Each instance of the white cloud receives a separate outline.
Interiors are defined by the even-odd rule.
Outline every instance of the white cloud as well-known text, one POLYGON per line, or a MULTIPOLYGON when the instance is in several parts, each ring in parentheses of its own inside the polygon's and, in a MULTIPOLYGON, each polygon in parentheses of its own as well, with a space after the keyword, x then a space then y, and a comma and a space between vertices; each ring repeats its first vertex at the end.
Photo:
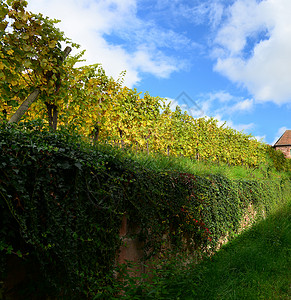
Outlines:
POLYGON ((170 6, 172 13, 180 18, 186 19, 195 25, 199 25, 206 22, 213 28, 217 26, 220 22, 223 14, 224 9, 223 8, 223 4, 218 0, 191 1, 189 4, 185 1, 180 0, 176 1, 162 1, 165 8, 170 6))
POLYGON ((234 99, 234 95, 233 97, 230 93, 223 91, 219 91, 212 93, 208 93, 206 96, 209 100, 210 101, 218 100, 220 102, 228 102, 234 99))
POLYGON ((229 114, 231 114, 235 112, 244 112, 251 111, 253 107, 254 103, 253 99, 246 99, 244 100, 239 102, 232 106, 233 107, 227 108, 229 114))
POLYGON ((225 91, 218 91, 216 92, 208 93, 200 96, 199 104, 202 108, 202 110, 208 114, 218 114, 222 116, 231 116, 236 113, 240 113, 249 112, 254 108, 254 99, 245 99, 241 97, 234 96, 229 93, 225 91))
POLYGON ((264 136, 254 136, 255 139, 260 142, 266 143, 266 135, 262 135, 264 136))
POLYGON ((291 78, 290 74, 291 64, 291 41, 289 37, 291 36, 291 0, 266 0, 262 1, 250 0, 237 0, 228 10, 228 16, 219 30, 216 36, 215 43, 218 46, 214 49, 213 54, 217 59, 215 70, 223 74, 233 81, 241 84, 247 88, 254 96, 256 101, 272 101, 279 104, 291 102, 291 78))
POLYGON ((218 120, 218 126, 223 126, 224 124, 224 127, 229 127, 234 129, 238 131, 244 131, 245 133, 249 133, 249 131, 255 127, 255 124, 253 123, 243 124, 239 124, 235 123, 230 119, 226 119, 222 116, 218 114, 213 117, 218 120))
POLYGON ((170 102, 170 110, 175 111, 177 106, 181 107, 182 112, 187 111, 187 114, 195 118, 199 118, 205 116, 206 116, 204 112, 200 106, 184 92, 182 92, 176 99, 168 98, 168 97, 163 99, 165 99, 165 104, 169 104, 170 102))
POLYGON ((255 124, 254 123, 242 124, 235 124, 230 120, 231 121, 227 121, 228 126, 237 130, 238 131, 243 131, 247 133, 249 131, 255 127, 255 124))
MULTIPOLYGON (((232 120, 235 113, 245 112, 250 111, 253 107, 254 103, 253 99, 241 99, 240 97, 236 97, 224 91, 216 91, 218 92, 209 93, 200 95, 199 99, 194 101, 192 100, 187 100, 188 95, 183 93, 176 99, 166 98, 167 105, 171 101, 170 108, 173 112, 178 104, 184 112, 185 109, 188 114, 195 118, 202 117, 207 117, 205 118, 214 117, 218 122, 218 126, 222 126, 223 124, 234 129, 238 131, 243 131, 246 133, 248 133, 255 128, 255 123, 237 123, 232 120)), ((256 137, 259 141, 261 138, 265 139, 265 136, 261 137, 256 137)))
POLYGON ((213 28, 217 27, 221 21, 223 14, 224 11, 223 6, 221 3, 213 1, 212 0, 209 9, 209 15, 211 23, 213 28))
POLYGON ((132 59, 132 65, 136 67, 139 70, 143 72, 154 73, 156 76, 161 77, 168 77, 173 71, 177 71, 179 67, 175 66, 175 62, 170 60, 172 59, 164 56, 162 52, 157 51, 154 57, 152 57, 151 52, 152 51, 147 50, 146 47, 138 47, 137 51, 136 51, 131 59, 132 59))
POLYGON ((28 9, 35 13, 42 13, 50 18, 60 19, 62 22, 56 25, 65 32, 65 35, 81 45, 82 49, 86 49, 85 58, 88 64, 101 63, 106 71, 107 74, 116 78, 122 71, 126 70, 125 84, 130 87, 137 83, 141 80, 141 72, 149 73, 157 77, 166 78, 173 72, 183 68, 183 64, 172 57, 168 56, 159 49, 163 47, 185 47, 189 44, 189 40, 181 35, 169 30, 164 30, 149 22, 143 21, 137 17, 137 0, 85 0, 81 1, 75 0, 29 0, 28 9), (120 44, 115 44, 107 37, 112 35, 117 35, 121 40, 120 44))
POLYGON ((170 104, 170 110, 175 111, 177 106, 180 106, 178 102, 174 99, 170 98, 166 97, 168 98, 164 98, 164 101, 166 105, 170 104))
POLYGON ((250 111, 253 107, 254 103, 253 99, 245 99, 230 94, 230 93, 223 91, 218 91, 211 93, 201 95, 198 105, 201 106, 206 116, 210 117, 211 116, 218 120, 218 125, 220 126, 224 125, 230 127, 238 131, 243 131, 249 134, 255 127, 255 123, 238 123, 233 121, 234 116, 238 113, 244 113, 250 111))

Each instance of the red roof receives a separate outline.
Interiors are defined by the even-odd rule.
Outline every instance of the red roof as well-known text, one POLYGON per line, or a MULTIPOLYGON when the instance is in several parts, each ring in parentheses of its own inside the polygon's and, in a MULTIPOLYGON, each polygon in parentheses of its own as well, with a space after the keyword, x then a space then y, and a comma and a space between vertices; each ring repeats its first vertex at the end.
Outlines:
POLYGON ((285 146, 290 145, 291 147, 291 130, 286 130, 283 134, 274 145, 275 146, 285 146))

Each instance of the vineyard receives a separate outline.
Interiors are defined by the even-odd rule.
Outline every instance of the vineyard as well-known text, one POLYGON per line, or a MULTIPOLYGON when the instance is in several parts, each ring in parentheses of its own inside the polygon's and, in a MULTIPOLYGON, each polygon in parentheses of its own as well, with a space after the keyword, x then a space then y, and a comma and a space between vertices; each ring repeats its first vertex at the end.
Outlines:
POLYGON ((109 143, 121 147, 151 153, 159 152, 168 155, 189 157, 193 159, 223 162, 233 165, 257 166, 264 161, 265 146, 251 136, 224 126, 219 126, 218 121, 212 118, 205 117, 196 119, 177 106, 175 112, 170 109, 170 103, 166 103, 165 99, 154 97, 145 92, 143 96, 137 90, 128 88, 123 86, 124 71, 116 81, 106 75, 104 70, 100 64, 79 66, 83 53, 67 56, 71 49, 76 50, 79 46, 71 42, 56 26, 57 21, 45 18, 40 14, 34 14, 26 11, 26 1, 2 1, 1 5, 0 18, 1 22, 0 67, 1 118, 11 123, 21 120, 40 120, 54 130, 61 127, 76 131, 85 137, 90 138, 93 143, 109 143), (63 52, 61 44, 68 44, 67 48, 63 52), (22 113, 18 114, 22 103, 22 113))
POLYGON ((152 96, 124 86, 125 71, 116 79, 106 75, 101 64, 86 65, 82 58, 84 53, 55 26, 59 21, 26 11, 27 2, 23 0, 0 0, 0 253, 0 299, 119 299, 122 294, 129 299, 145 299, 143 292, 147 290, 156 300, 159 290, 154 294, 156 275, 165 262, 166 275, 177 269, 176 262, 184 270, 185 262, 197 262, 216 251, 223 241, 235 238, 248 221, 250 225, 270 214, 277 206, 290 200, 290 163, 281 152, 256 140, 253 136, 235 130, 209 117, 195 118, 177 106, 173 112, 167 99, 152 96), (135 278, 130 270, 131 262, 122 261, 120 253, 128 246, 128 240, 140 246, 140 270, 146 270, 148 262, 157 268, 150 276, 152 283, 135 278), (126 223, 125 236, 121 235, 122 227, 126 223))

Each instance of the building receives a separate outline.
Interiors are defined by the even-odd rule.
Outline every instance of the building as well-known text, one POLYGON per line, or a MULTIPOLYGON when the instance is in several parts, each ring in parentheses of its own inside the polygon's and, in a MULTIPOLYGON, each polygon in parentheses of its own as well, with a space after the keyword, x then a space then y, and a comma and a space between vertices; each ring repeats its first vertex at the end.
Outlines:
POLYGON ((278 150, 282 151, 286 158, 291 158, 291 130, 286 130, 283 134, 274 145, 273 147, 277 150, 278 150))

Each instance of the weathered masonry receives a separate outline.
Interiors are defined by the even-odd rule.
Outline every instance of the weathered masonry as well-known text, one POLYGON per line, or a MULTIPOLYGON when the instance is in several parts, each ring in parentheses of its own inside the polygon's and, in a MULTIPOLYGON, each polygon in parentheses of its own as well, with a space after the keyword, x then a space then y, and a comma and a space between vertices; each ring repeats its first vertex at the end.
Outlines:
POLYGON ((291 130, 286 130, 283 134, 274 145, 273 147, 277 150, 278 150, 282 151, 286 158, 291 158, 291 130))

